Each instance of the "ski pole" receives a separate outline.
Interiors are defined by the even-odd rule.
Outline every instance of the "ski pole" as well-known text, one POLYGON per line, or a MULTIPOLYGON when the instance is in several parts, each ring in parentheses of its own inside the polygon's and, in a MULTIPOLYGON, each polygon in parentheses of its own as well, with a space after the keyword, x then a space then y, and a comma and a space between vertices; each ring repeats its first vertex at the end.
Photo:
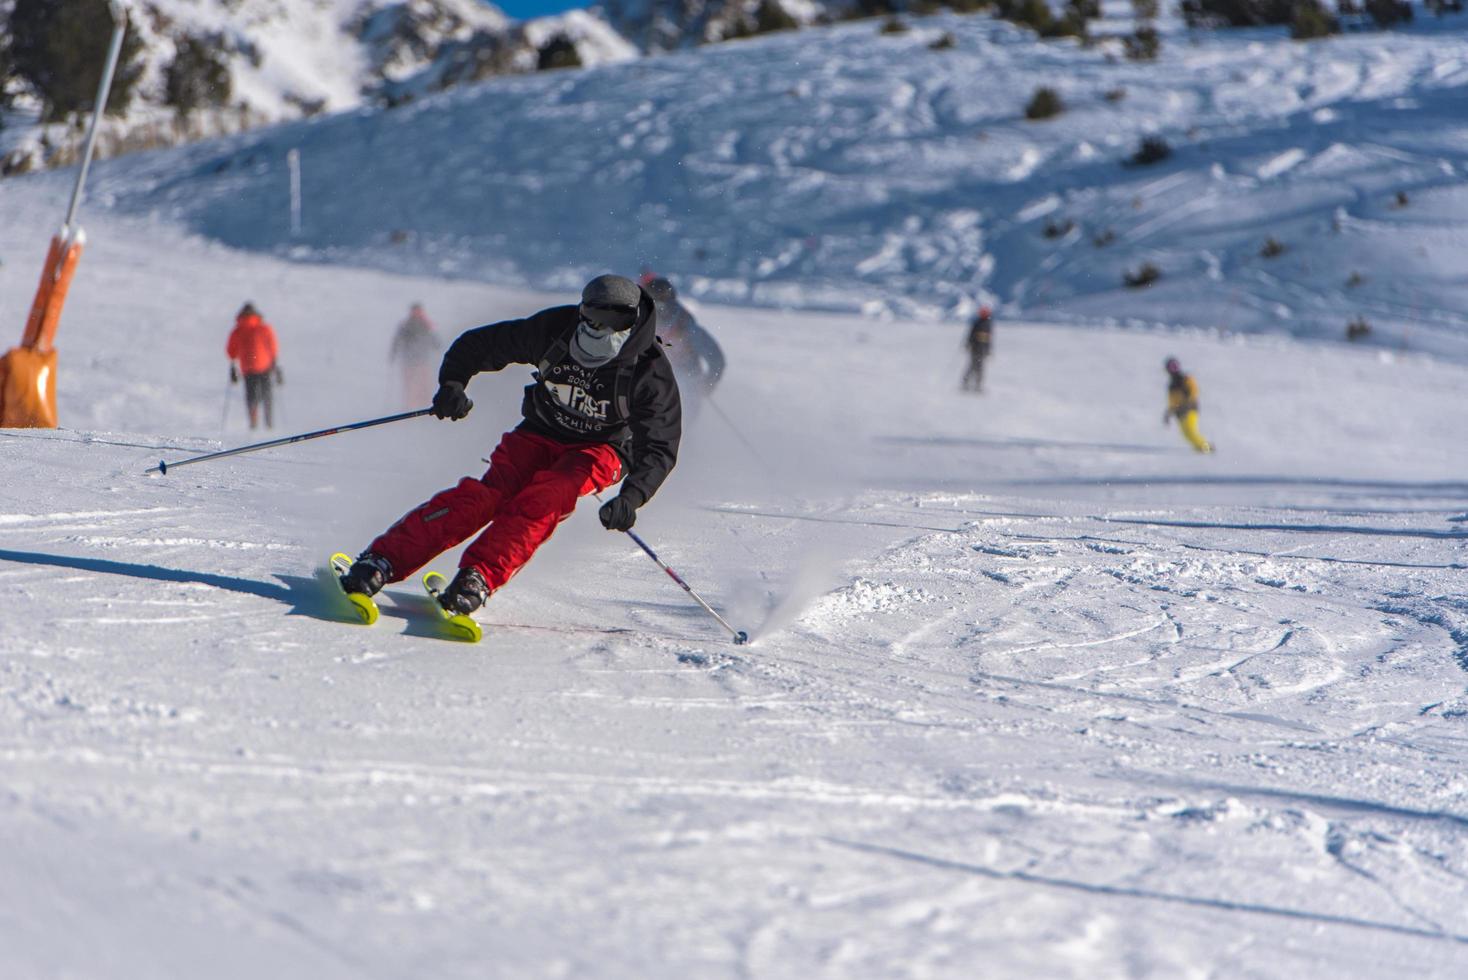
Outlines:
POLYGON ((678 575, 676 571, 662 561, 641 537, 629 529, 625 533, 679 586, 687 593, 707 612, 732 634, 735 645, 743 645, 749 642, 748 634, 744 631, 735 629, 678 575))
MULTIPOLYGON (((677 572, 661 560, 653 550, 639 535, 629 529, 623 532, 630 538, 680 587, 687 593, 707 612, 732 634, 734 645, 746 645, 749 641, 749 635, 744 631, 735 629, 695 591, 679 576, 677 572)), ((595 498, 601 503, 602 499, 598 493, 595 498)))
POLYGON ((717 402, 713 398, 711 393, 703 399, 726 424, 751 455, 767 472, 774 473, 774 469, 717 402))
POLYGON ((161 460, 158 466, 150 468, 144 472, 166 474, 170 469, 186 465, 314 439, 350 431, 422 416, 431 413, 431 407, 399 414, 278 439, 194 457, 170 463, 161 460))
POLYGON ((229 413, 229 408, 233 397, 232 384, 226 384, 224 401, 222 408, 221 425, 220 427, 221 435, 224 433, 229 413))

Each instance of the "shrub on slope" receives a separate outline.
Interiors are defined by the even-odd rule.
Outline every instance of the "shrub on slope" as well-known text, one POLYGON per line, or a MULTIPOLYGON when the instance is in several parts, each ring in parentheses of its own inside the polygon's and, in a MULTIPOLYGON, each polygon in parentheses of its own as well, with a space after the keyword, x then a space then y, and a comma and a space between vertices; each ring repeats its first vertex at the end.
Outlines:
POLYGON ((1032 120, 1041 120, 1051 118, 1060 114, 1064 111, 1064 105, 1059 94, 1051 87, 1041 87, 1036 89, 1025 109, 1026 118, 1032 120))

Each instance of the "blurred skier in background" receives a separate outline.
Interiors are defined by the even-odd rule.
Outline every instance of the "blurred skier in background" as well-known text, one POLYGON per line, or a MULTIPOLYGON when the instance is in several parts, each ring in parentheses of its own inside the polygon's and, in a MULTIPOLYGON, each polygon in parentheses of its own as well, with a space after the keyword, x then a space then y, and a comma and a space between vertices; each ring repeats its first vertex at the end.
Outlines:
POLYGON ((719 345, 710 332, 700 324, 678 297, 673 285, 666 277, 651 277, 642 287, 654 301, 659 335, 667 346, 666 352, 682 385, 689 417, 695 416, 702 399, 711 395, 719 383, 726 366, 726 359, 719 345))
POLYGON ((403 580, 441 553, 478 534, 461 555, 459 571, 438 600, 452 614, 472 615, 496 589, 502 588, 573 511, 579 498, 621 482, 619 493, 602 504, 597 515, 606 529, 625 532, 635 524, 636 511, 652 497, 675 466, 681 434, 681 404, 674 372, 656 341, 656 307, 643 288, 623 276, 603 275, 586 284, 579 304, 546 309, 529 317, 482 326, 458 336, 443 357, 431 412, 440 419, 462 420, 474 406, 464 387, 475 374, 518 364, 536 365, 535 381, 524 389, 521 424, 501 438, 482 477, 467 477, 406 514, 372 542, 340 580, 344 591, 372 596, 386 584, 403 580))
POLYGON ((969 357, 969 364, 962 381, 962 389, 966 391, 981 392, 984 362, 991 350, 992 334, 992 308, 986 305, 981 306, 971 323, 965 342, 969 357))
POLYGON ((426 315, 421 303, 414 302, 410 307, 408 315, 398 326, 390 346, 389 361, 400 368, 401 390, 405 407, 412 409, 420 408, 428 403, 435 386, 435 367, 442 345, 433 325, 426 315))
POLYGON ((1169 377, 1167 398, 1168 406, 1162 419, 1165 426, 1174 415, 1178 419, 1180 431, 1194 449, 1201 453, 1210 453, 1214 451, 1212 444, 1198 430, 1199 390, 1196 381, 1189 375, 1183 372, 1178 359, 1169 357, 1164 365, 1169 377))
POLYGON ((246 302, 237 314, 236 323, 227 341, 226 352, 230 362, 229 375, 231 384, 238 383, 243 375, 245 400, 251 429, 257 428, 262 406, 266 428, 273 428, 273 403, 272 382, 277 385, 283 384, 283 375, 278 363, 278 344, 274 330, 263 318, 251 302, 246 302))

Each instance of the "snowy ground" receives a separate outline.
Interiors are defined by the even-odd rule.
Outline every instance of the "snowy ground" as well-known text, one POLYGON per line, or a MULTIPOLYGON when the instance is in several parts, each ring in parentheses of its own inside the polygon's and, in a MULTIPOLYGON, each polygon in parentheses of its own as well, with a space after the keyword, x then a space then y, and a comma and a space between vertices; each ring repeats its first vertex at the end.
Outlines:
MULTIPOLYGON (((1468 368, 1450 362, 1301 341, 1000 322, 986 395, 958 393, 960 327, 706 308, 733 365, 717 402, 740 432, 707 408, 691 427, 682 464, 637 525, 664 556, 757 642, 737 649, 625 539, 603 531, 585 506, 485 613, 481 646, 436 639, 413 588, 390 588, 375 628, 339 622, 314 571, 329 549, 354 550, 408 506, 469 471, 513 420, 524 373, 475 381, 476 412, 457 425, 427 419, 145 477, 153 463, 251 440, 225 382, 224 337, 236 305, 250 297, 283 334, 282 433, 397 411, 383 359, 392 325, 419 298, 448 332, 567 298, 252 257, 186 237, 168 225, 97 214, 60 337, 62 430, 0 432, 0 973, 13 977, 832 976, 1461 976, 1468 971, 1468 707, 1462 401, 1468 368), (1198 457, 1160 423, 1166 354, 1197 372, 1216 457, 1198 457)), ((20 324, 60 194, 37 183, 0 199, 0 323, 20 324)))

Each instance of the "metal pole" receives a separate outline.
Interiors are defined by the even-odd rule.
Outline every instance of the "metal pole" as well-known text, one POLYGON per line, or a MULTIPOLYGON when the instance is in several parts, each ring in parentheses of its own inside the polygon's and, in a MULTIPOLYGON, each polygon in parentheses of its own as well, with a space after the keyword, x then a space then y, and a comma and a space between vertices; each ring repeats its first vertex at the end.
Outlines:
POLYGON ((222 458, 333 435, 345 432, 422 416, 433 412, 432 407, 399 414, 278 439, 190 458, 170 463, 161 460, 158 466, 150 468, 144 472, 166 474, 171 468, 222 458))
POLYGON ((286 153, 290 177, 291 236, 295 237, 301 234, 301 214, 302 210, 300 153, 298 149, 293 148, 286 153))
POLYGON ((100 120, 105 111, 106 104, 120 54, 128 20, 128 6, 126 0, 109 0, 114 26, 106 61, 99 85, 87 136, 80 169, 71 199, 63 231, 63 237, 70 239, 79 208, 81 197, 94 152, 100 120))

